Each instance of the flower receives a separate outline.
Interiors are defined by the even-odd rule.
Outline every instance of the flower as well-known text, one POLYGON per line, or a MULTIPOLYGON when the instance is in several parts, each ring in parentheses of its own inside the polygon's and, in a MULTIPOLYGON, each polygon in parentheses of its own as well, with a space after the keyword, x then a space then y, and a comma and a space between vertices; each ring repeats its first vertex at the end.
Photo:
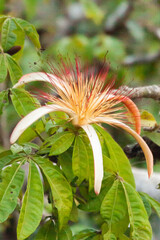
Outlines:
POLYGON ((44 115, 56 111, 62 111, 67 113, 73 125, 83 128, 89 138, 93 153, 94 163, 94 189, 96 194, 99 194, 103 177, 103 161, 101 144, 92 124, 104 123, 124 129, 134 137, 140 145, 143 150, 146 159, 149 177, 151 176, 153 167, 153 156, 148 146, 139 134, 141 129, 140 114, 138 109, 131 99, 127 96, 123 95, 123 91, 119 90, 113 90, 114 80, 106 82, 106 78, 108 73, 109 68, 103 68, 96 74, 87 70, 84 72, 80 71, 81 67, 79 62, 76 58, 75 67, 71 66, 63 61, 59 68, 51 66, 52 74, 41 72, 32 73, 24 75, 12 88, 15 88, 32 81, 42 81, 50 83, 55 94, 49 94, 41 91, 41 97, 42 97, 53 104, 45 105, 33 111, 23 118, 17 125, 13 131, 10 140, 13 144, 25 130, 33 123, 44 115), (135 127, 135 130, 128 126, 127 121, 131 121, 133 126, 135 127))

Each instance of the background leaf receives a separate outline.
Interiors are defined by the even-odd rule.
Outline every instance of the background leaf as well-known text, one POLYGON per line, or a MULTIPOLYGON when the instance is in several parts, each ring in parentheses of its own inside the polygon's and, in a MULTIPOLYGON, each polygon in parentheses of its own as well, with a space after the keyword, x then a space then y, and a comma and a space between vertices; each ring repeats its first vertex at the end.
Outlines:
POLYGON ((1 53, 0 54, 0 70, 1 68, 0 75, 0 82, 6 81, 5 80, 7 76, 7 68, 6 64, 7 66, 5 59, 5 55, 1 53))
POLYGON ((57 238, 56 235, 55 227, 53 222, 54 221, 50 220, 48 221, 41 227, 40 228, 38 232, 34 238, 34 240, 52 240, 57 238))
POLYGON ((7 66, 9 72, 10 78, 13 84, 13 85, 18 82, 19 78, 20 79, 22 75, 22 70, 18 64, 13 58, 13 57, 7 54, 5 54, 6 58, 7 66))

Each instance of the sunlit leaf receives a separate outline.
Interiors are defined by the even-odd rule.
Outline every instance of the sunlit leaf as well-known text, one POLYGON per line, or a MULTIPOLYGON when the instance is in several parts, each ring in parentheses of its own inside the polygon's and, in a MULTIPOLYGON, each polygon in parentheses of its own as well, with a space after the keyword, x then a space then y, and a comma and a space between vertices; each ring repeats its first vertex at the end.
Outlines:
POLYGON ((19 240, 21 240, 25 239, 35 231, 41 220, 43 211, 43 195, 44 195, 43 191, 43 187, 39 172, 37 166, 31 161, 30 160, 29 169, 29 173, 28 178, 27 189, 24 196, 20 213, 17 229, 17 236, 19 240))
POLYGON ((74 174, 79 178, 78 181, 80 183, 86 178, 87 174, 86 170, 87 168, 88 157, 85 143, 84 142, 82 137, 78 135, 77 135, 75 139, 75 141, 73 149, 72 162, 72 166, 74 174))
POLYGON ((143 202, 145 208, 148 215, 149 218, 152 212, 151 204, 150 203, 146 196, 140 193, 140 196, 143 202))
POLYGON ((106 240, 116 240, 117 239, 115 235, 109 231, 108 233, 107 231, 107 233, 103 235, 103 239, 106 240))
POLYGON ((109 158, 113 160, 115 163, 115 165, 114 165, 117 169, 118 175, 120 175, 123 179, 129 183, 134 187, 135 187, 135 183, 132 171, 131 170, 131 166, 129 161, 125 154, 121 148, 114 140, 107 131, 106 131, 102 128, 100 126, 96 125, 95 127, 101 134, 104 138, 106 145, 107 148, 109 153, 109 158))
POLYGON ((50 186, 54 202, 55 206, 58 210, 59 224, 59 229, 63 229, 62 228, 67 222, 69 218, 71 212, 73 200, 72 196, 72 192, 71 188, 69 184, 58 168, 58 167, 53 165, 51 161, 50 161, 46 158, 38 157, 34 157, 34 160, 39 166, 47 179, 50 186))
POLYGON ((38 107, 40 106, 40 105, 37 99, 32 96, 26 91, 23 89, 15 89, 15 88, 11 90, 11 96, 12 102, 18 114, 22 117, 26 115, 30 112, 34 110, 38 107))
POLYGON ((142 127, 153 128, 158 125, 157 124, 157 123, 153 115, 147 111, 146 110, 142 110, 144 111, 141 111, 141 123, 142 127))
POLYGON ((68 150, 64 152, 65 153, 59 155, 58 158, 64 174, 65 174, 66 177, 69 181, 70 182, 73 180, 74 176, 72 169, 72 152, 69 148, 68 150))
POLYGON ((116 233, 117 232, 119 232, 123 233, 127 228, 129 222, 128 219, 127 205, 126 203, 125 194, 122 186, 119 180, 116 180, 104 198, 102 203, 100 212, 103 219, 107 222, 108 226, 108 228, 113 230, 117 229, 116 233), (124 219, 124 223, 123 221, 124 219))
POLYGON ((130 222, 131 230, 130 234, 132 239, 144 240, 150 240, 152 236, 152 231, 148 218, 148 216, 142 201, 140 197, 136 191, 131 185, 126 182, 122 182, 122 186, 123 186, 126 198, 128 209, 129 218, 130 222))
POLYGON ((10 166, 4 169, 2 173, 2 181, 0 184, 0 222, 4 222, 8 217, 14 210, 17 204, 17 201, 19 193, 23 184, 24 178, 24 171, 20 168, 23 163, 23 161, 22 160, 21 164, 13 163, 12 166, 10 166))
POLYGON ((52 145, 49 156, 55 155, 58 155, 66 151, 71 145, 74 140, 75 135, 73 134, 75 133, 67 132, 63 131, 65 132, 54 134, 47 145, 48 147, 48 145, 52 145))
POLYGON ((22 19, 18 18, 15 19, 15 20, 21 27, 25 32, 25 33, 28 37, 39 50, 41 47, 39 39, 39 36, 35 27, 35 26, 28 22, 22 19))
POLYGON ((2 38, 1 43, 2 41, 2 46, 5 52, 6 52, 14 46, 20 46, 21 48, 21 50, 17 52, 19 53, 14 54, 14 58, 19 58, 21 56, 24 44, 25 36, 25 34, 22 28, 16 23, 15 19, 10 17, 5 20, 2 27, 2 32, 1 34, 2 38))
POLYGON ((5 55, 0 53, 0 70, 1 68, 0 75, 0 82, 6 81, 5 80, 7 76, 7 65, 5 59, 5 55))
POLYGON ((8 91, 6 90, 2 91, 0 93, 0 114, 2 114, 3 108, 4 106, 8 104, 8 91))
POLYGON ((18 64, 13 58, 13 57, 7 54, 4 55, 6 55, 6 59, 7 67, 9 72, 10 78, 13 84, 17 83, 20 78, 21 78, 22 74, 22 70, 18 64))

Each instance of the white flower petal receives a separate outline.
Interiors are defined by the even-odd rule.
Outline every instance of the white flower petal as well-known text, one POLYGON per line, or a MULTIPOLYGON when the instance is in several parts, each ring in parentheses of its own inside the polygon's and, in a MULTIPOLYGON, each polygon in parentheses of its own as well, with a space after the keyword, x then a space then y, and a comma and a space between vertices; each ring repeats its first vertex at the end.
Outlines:
POLYGON ((96 122, 101 122, 106 123, 110 125, 117 126, 125 130, 133 136, 137 141, 141 147, 144 153, 146 160, 148 172, 148 174, 149 178, 152 174, 153 170, 153 156, 151 151, 146 143, 140 135, 135 132, 135 131, 125 124, 115 119, 105 118, 97 117, 96 120, 96 122))
POLYGON ((94 189, 96 194, 98 195, 100 191, 103 177, 103 163, 102 150, 101 146, 100 141, 95 130, 94 129, 91 125, 84 125, 80 127, 82 127, 86 133, 90 141, 93 153, 94 161, 94 189))
POLYGON ((64 91, 64 88, 61 86, 63 85, 58 82, 62 80, 60 79, 58 79, 55 75, 47 73, 39 72, 33 72, 35 73, 30 73, 23 76, 19 79, 18 83, 17 83, 12 87, 15 88, 16 88, 24 84, 35 81, 42 81, 52 83, 56 84, 54 85, 56 86, 63 91, 64 91))
POLYGON ((72 116, 73 114, 73 113, 70 109, 64 108, 60 106, 54 104, 50 104, 52 105, 43 106, 33 111, 27 115, 21 120, 19 122, 14 129, 11 135, 10 140, 11 144, 13 144, 26 129, 36 121, 40 118, 46 114, 47 114, 51 112, 58 111, 62 111, 67 113, 72 116))

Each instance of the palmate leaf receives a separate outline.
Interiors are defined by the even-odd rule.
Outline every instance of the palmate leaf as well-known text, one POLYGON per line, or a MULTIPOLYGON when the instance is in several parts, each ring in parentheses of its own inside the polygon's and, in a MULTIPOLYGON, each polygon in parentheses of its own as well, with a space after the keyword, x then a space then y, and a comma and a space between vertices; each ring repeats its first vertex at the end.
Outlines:
POLYGON ((78 183, 80 184, 87 176, 87 171, 88 156, 86 146, 84 142, 82 137, 79 135, 77 135, 75 139, 73 150, 72 161, 72 166, 73 172, 78 178, 78 183))
POLYGON ((130 235, 131 235, 131 239, 140 240, 151 240, 152 236, 152 230, 150 224, 148 220, 148 216, 142 201, 140 197, 136 191, 131 185, 126 182, 121 182, 122 185, 125 193, 127 204, 129 216, 130 226, 131 230, 130 235))
POLYGON ((38 232, 34 238, 34 240, 52 240, 57 239, 56 236, 57 234, 56 233, 54 224, 52 220, 47 221, 42 227, 41 226, 38 232))
POLYGON ((41 48, 41 45, 39 40, 39 36, 36 30, 35 26, 28 22, 24 20, 19 18, 15 18, 16 23, 23 29, 25 33, 28 37, 33 43, 35 46, 36 47, 39 49, 41 48))
POLYGON ((103 200, 100 211, 102 218, 107 222, 108 228, 111 231, 117 235, 119 235, 119 233, 123 233, 126 230, 129 223, 128 216, 126 199, 125 198, 125 194, 122 186, 120 180, 117 179, 114 183, 110 189, 107 193, 103 200))
POLYGON ((94 125, 95 129, 102 135, 105 141, 107 149, 108 149, 109 154, 109 158, 113 160, 115 163, 115 165, 113 165, 117 167, 118 176, 119 174, 124 180, 130 184, 135 188, 135 183, 132 171, 131 170, 131 166, 129 161, 125 154, 121 148, 113 139, 110 135, 110 134, 105 131, 104 129, 97 125, 94 125))
POLYGON ((8 217, 14 210, 17 204, 17 199, 20 191, 23 184, 24 178, 24 172, 21 168, 21 167, 24 162, 22 160, 20 164, 14 163, 10 166, 4 169, 2 173, 2 181, 0 184, 0 222, 4 222, 8 217))
POLYGON ((43 211, 43 195, 44 197, 43 187, 39 172, 37 167, 33 161, 30 161, 29 166, 29 173, 28 178, 27 189, 25 193, 22 205, 18 222, 17 230, 17 234, 18 240, 22 240, 25 239, 35 231, 41 220, 43 211))
POLYGON ((8 17, 3 23, 2 28, 1 39, 2 37, 1 43, 2 41, 2 47, 4 51, 5 52, 6 52, 12 48, 14 46, 20 46, 21 48, 22 49, 15 54, 14 53, 14 58, 19 58, 21 56, 24 44, 25 37, 25 33, 21 27, 16 23, 15 18, 8 17))
POLYGON ((34 157, 33 159, 38 165, 41 169, 43 173, 47 179, 50 186, 54 202, 55 206, 56 207, 58 211, 59 225, 59 229, 63 229, 62 228, 67 222, 69 218, 72 208, 73 198, 72 194, 72 190, 69 184, 65 178, 62 174, 58 167, 53 165, 51 161, 50 161, 46 158, 38 157, 34 157))

